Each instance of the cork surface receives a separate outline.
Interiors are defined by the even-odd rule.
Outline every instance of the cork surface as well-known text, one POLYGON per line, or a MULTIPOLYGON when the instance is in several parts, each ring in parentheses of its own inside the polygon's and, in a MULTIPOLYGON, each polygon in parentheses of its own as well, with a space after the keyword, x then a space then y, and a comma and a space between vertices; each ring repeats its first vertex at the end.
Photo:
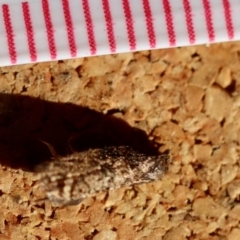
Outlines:
POLYGON ((240 239, 240 171, 239 164, 240 148, 240 42, 139 52, 71 60, 0 68, 0 204, 1 208, 0 221, 0 239, 36 240, 40 239, 133 240, 160 240, 207 239, 236 240, 240 239), (103 143, 117 145, 126 144, 151 152, 153 141, 160 152, 170 150, 171 160, 168 172, 161 181, 113 190, 87 198, 77 205, 61 207, 55 206, 47 199, 44 191, 39 183, 39 175, 32 171, 35 165, 51 158, 51 153, 42 141, 50 143, 60 155, 65 156, 70 153, 69 145, 77 151, 103 143))

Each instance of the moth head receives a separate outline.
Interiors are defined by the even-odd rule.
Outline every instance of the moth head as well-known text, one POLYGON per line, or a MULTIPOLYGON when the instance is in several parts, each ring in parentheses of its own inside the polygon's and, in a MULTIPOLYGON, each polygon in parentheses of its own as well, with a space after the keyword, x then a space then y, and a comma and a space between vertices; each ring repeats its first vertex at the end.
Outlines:
POLYGON ((141 178, 146 182, 155 181, 160 180, 163 176, 168 170, 169 159, 169 155, 165 154, 163 155, 155 156, 151 156, 145 161, 138 167, 142 168, 138 170, 141 175, 141 178))

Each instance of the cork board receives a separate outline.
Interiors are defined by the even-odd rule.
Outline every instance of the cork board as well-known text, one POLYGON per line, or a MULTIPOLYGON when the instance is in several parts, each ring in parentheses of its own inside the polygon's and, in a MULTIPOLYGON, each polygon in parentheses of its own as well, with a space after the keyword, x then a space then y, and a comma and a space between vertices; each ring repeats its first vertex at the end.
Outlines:
POLYGON ((138 52, 53 62, 7 67, 0 68, 0 202, 1 209, 0 220, 0 239, 69 239, 104 240, 161 239, 165 240, 200 239, 221 239, 236 240, 240 239, 240 179, 239 156, 240 132, 240 42, 138 52), (161 181, 113 190, 87 198, 77 205, 61 207, 55 206, 45 198, 45 193, 39 183, 39 175, 32 171, 35 165, 51 158, 51 154, 41 140, 51 143, 59 154, 64 155, 69 154, 69 138, 74 148, 80 151, 87 145, 93 146, 99 142, 137 146, 147 151, 151 151, 150 140, 155 143, 160 152, 170 150, 171 160, 168 172, 161 181))

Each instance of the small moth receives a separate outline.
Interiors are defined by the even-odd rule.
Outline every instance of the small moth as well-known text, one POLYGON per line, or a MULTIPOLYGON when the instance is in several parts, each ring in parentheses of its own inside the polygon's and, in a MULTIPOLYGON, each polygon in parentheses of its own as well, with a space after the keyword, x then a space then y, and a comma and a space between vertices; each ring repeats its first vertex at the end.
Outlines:
POLYGON ((53 155, 52 161, 46 162, 38 167, 38 171, 40 171, 42 175, 41 181, 49 200, 58 205, 70 205, 80 203, 83 199, 93 195, 99 192, 107 191, 116 188, 155 181, 161 179, 163 175, 168 169, 169 155, 165 154, 156 156, 151 156, 138 152, 127 146, 110 146, 102 148, 91 149, 81 152, 74 152, 67 156, 63 157, 56 154, 52 146, 46 143, 53 155))

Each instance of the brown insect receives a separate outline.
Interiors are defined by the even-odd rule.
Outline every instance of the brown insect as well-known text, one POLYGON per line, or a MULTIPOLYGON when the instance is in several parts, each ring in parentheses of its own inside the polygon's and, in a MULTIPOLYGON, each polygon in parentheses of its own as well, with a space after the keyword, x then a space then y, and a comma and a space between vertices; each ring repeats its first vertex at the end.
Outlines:
POLYGON ((46 143, 53 155, 53 160, 38 166, 38 171, 41 171, 42 176, 41 181, 46 191, 47 197, 56 204, 63 205, 77 204, 82 201, 82 200, 99 192, 106 191, 117 188, 127 186, 159 180, 168 169, 169 155, 165 154, 156 156, 151 156, 138 152, 127 146, 113 146, 96 149, 91 149, 81 152, 75 152, 65 157, 58 156, 49 144, 46 143))

